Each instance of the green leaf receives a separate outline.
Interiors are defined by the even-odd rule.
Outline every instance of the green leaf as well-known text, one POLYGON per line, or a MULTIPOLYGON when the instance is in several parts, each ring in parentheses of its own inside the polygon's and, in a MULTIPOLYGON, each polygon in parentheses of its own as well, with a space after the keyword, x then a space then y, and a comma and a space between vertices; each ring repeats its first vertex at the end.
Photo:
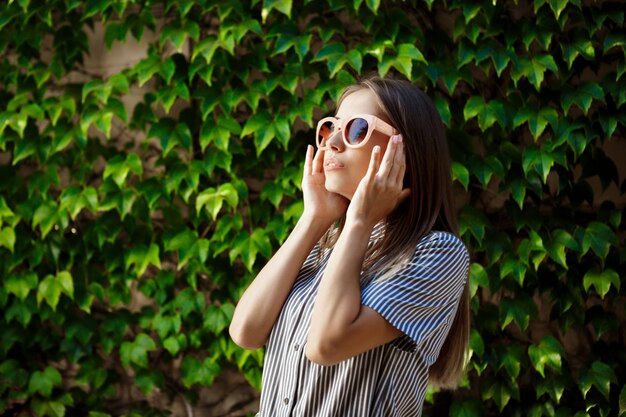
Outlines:
POLYGON ((543 132, 549 123, 554 127, 558 125, 558 113, 554 109, 547 107, 542 108, 538 112, 531 108, 527 107, 517 112, 514 118, 513 127, 516 127, 525 122, 529 122, 527 123, 535 141, 536 142, 543 132))
POLYGON ((198 194, 196 201, 196 212, 200 213, 199 212, 205 207, 213 220, 216 220, 218 214, 222 207, 223 202, 224 198, 213 188, 211 187, 198 194))
POLYGON ((576 57, 581 55, 587 59, 595 59, 595 51, 591 40, 587 39, 579 39, 570 44, 560 44, 563 52, 563 57, 566 62, 568 66, 568 70, 570 70, 576 57))
POLYGON ((126 270, 128 270, 130 266, 134 264, 135 266, 134 270, 137 276, 141 277, 150 263, 160 269, 161 267, 159 255, 159 246, 153 242, 149 247, 143 245, 139 245, 131 249, 126 258, 125 265, 126 270))
POLYGON ((277 10, 285 15, 291 19, 292 0, 263 0, 263 5, 261 14, 263 24, 265 24, 267 18, 272 10, 277 10))
POLYGON ((467 168, 461 164, 455 161, 453 161, 451 165, 452 171, 452 179, 460 182, 467 191, 469 183, 469 172, 467 168))
POLYGON ((582 242, 582 254, 586 254, 590 247, 600 259, 604 260, 608 254, 611 244, 617 244, 617 240, 614 232, 606 224, 595 221, 590 223, 588 227, 585 230, 582 242))
POLYGON ((528 78, 529 82, 534 85, 537 91, 540 91, 540 86, 543 81, 545 72, 550 69, 555 75, 559 73, 557 65, 552 56, 546 54, 542 54, 531 58, 520 56, 514 57, 513 62, 513 67, 511 73, 511 77, 514 82, 514 84, 517 88, 517 83, 522 76, 528 78))
POLYGON ((38 393, 47 399, 51 396, 54 386, 60 385, 62 381, 61 375, 57 369, 52 367, 47 367, 43 372, 39 371, 36 371, 31 375, 28 387, 28 392, 31 394, 38 393))
POLYGON ((623 386, 619 396, 619 412, 618 417, 622 417, 626 412, 626 386, 623 386))
POLYGON ((470 398, 463 400, 460 402, 457 400, 453 401, 450 410, 450 417, 481 417, 485 415, 484 406, 478 399, 470 398))
POLYGON ((598 101, 605 102, 604 90, 597 83, 583 83, 574 91, 564 93, 561 100, 561 104, 564 112, 567 114, 572 104, 575 104, 587 115, 592 103, 594 99, 598 101))
POLYGON ((74 290, 73 279, 69 271, 62 271, 56 274, 55 280, 58 282, 62 292, 71 299, 74 299, 74 290))
POLYGON ((38 278, 36 274, 32 271, 28 271, 15 275, 10 275, 5 279, 4 284, 4 288, 10 293, 12 293, 21 300, 24 301, 28 295, 30 291, 37 288, 38 278))
POLYGON ((477 263, 472 263, 470 267, 470 272, 469 276, 470 282, 470 297, 473 298, 479 286, 488 290, 490 289, 488 274, 482 265, 477 263))
POLYGON ((349 62, 349 58, 344 45, 340 43, 329 43, 321 48, 310 62, 326 61, 328 68, 330 71, 330 77, 333 78, 342 68, 345 64, 349 62))
POLYGON ((527 178, 528 178, 528 174, 532 168, 541 175, 543 182, 546 183, 548 175, 554 163, 554 154, 543 149, 544 148, 539 149, 535 147, 529 147, 524 150, 522 157, 522 167, 527 178))
MULTIPOLYGON (((450 109, 448 101, 439 96, 436 96, 434 102, 437 109, 443 122, 446 126, 450 127, 452 118, 450 109)), ((464 187, 467 189, 467 186, 464 187)))
POLYGON ((214 380, 220 372, 221 370, 218 364, 211 358, 206 358, 203 362, 191 356, 186 355, 182 362, 181 367, 182 378, 185 387, 190 388, 193 384, 197 383, 208 387, 212 385, 214 380))
POLYGON ((593 285, 596 291, 600 296, 603 299, 613 285, 616 289, 618 294, 620 290, 620 278, 617 272, 609 268, 599 271, 596 269, 591 269, 586 272, 583 279, 583 286, 586 292, 589 292, 589 288, 593 285))
POLYGON ((120 359, 124 367, 128 368, 130 364, 134 364, 144 368, 148 368, 148 352, 156 349, 156 345, 153 339, 145 333, 140 333, 133 342, 126 341, 121 344, 120 351, 120 359))
POLYGON ((585 399, 591 387, 595 387, 604 397, 607 401, 609 400, 610 388, 611 383, 616 384, 618 382, 615 374, 612 368, 608 365, 599 361, 592 362, 591 368, 585 368, 581 369, 578 384, 578 385, 585 399))
POLYGON ((487 104, 481 96, 473 96, 465 103, 463 114, 466 121, 477 116, 479 128, 484 131, 497 122, 503 127, 505 127, 507 123, 507 116, 503 104, 496 100, 492 100, 487 104))
POLYGON ((546 244, 546 249, 551 258, 566 269, 568 269, 568 264, 567 266, 565 249, 568 248, 572 250, 579 250, 577 243, 570 233, 562 229, 555 229, 553 233, 552 239, 548 240, 546 244))
POLYGON ((58 209, 56 205, 53 201, 48 201, 38 207, 33 216, 33 229, 39 225, 42 239, 45 238, 55 224, 58 218, 57 213, 58 209))
POLYGON ((546 365, 557 373, 561 373, 561 357, 565 355, 564 349, 558 340, 551 336, 544 336, 538 345, 530 345, 528 348, 528 354, 534 367, 540 374, 545 379, 545 367, 546 365))
POLYGON ((0 229, 0 247, 5 247, 12 252, 14 251, 14 246, 16 241, 16 237, 14 229, 8 226, 0 229))
POLYGON ((412 60, 419 61, 425 64, 429 64, 428 63, 420 50, 413 44, 404 43, 397 46, 397 53, 398 57, 406 57, 412 60))
POLYGON ((537 308, 532 298, 523 293, 519 293, 515 299, 505 297, 501 300, 500 307, 500 313, 501 329, 503 329, 513 321, 516 323, 521 331, 525 331, 531 319, 537 316, 537 308))
POLYGON ((461 235, 464 235, 468 229, 476 239, 481 243, 485 235, 485 229, 490 223, 483 212, 471 206, 465 206, 462 210, 460 216, 460 229, 461 235))
POLYGON ((180 350, 180 345, 177 337, 173 335, 168 337, 164 340, 163 345, 166 350, 173 356, 176 356, 180 350))

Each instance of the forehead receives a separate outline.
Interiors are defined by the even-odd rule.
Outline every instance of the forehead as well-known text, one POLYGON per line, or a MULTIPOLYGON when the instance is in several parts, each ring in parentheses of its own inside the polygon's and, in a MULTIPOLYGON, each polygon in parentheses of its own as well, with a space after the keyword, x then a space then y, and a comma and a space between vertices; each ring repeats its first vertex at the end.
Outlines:
POLYGON ((376 116, 380 116, 381 112, 378 104, 376 95, 369 89, 362 89, 354 92, 345 97, 337 111, 336 116, 338 118, 345 118, 355 114, 371 114, 376 116))

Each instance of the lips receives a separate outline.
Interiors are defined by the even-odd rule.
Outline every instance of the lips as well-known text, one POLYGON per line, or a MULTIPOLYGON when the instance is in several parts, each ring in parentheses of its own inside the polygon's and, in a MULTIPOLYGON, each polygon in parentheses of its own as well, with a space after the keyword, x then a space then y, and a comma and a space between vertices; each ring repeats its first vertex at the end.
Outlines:
POLYGON ((331 169, 342 168, 345 166, 334 158, 330 158, 325 162, 324 167, 327 169, 331 169))

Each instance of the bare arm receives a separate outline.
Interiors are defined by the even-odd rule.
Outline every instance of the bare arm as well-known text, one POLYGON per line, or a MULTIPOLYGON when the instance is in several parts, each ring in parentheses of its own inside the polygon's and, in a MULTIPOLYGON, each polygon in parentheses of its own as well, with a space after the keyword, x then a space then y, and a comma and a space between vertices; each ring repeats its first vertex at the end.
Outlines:
POLYGON ((391 137, 385 155, 379 170, 380 147, 374 147, 368 171, 358 187, 348 209, 344 228, 333 250, 320 283, 313 310, 306 348, 306 356, 314 362, 324 365, 333 364, 389 342, 401 335, 401 331, 395 328, 374 310, 361 304, 360 274, 371 233, 375 224, 389 213, 397 204, 408 196, 410 191, 402 188, 402 180, 405 170, 403 146, 400 139, 391 137))
POLYGON ((323 166, 323 151, 319 151, 314 155, 313 147, 308 145, 306 155, 302 183, 304 202, 304 212, 289 237, 260 272, 239 301, 229 328, 230 335, 234 342, 243 348, 256 349, 264 345, 303 264, 311 250, 334 221, 345 212, 348 204, 345 198, 326 190, 323 166))
POLYGON ((236 344, 247 349, 255 349, 264 345, 301 268, 311 250, 329 226, 307 215, 303 215, 285 242, 259 273, 243 295, 236 308, 229 329, 231 337, 236 344))
POLYGON ((391 341, 400 336, 402 332, 394 327, 375 311, 361 304, 360 273, 372 228, 362 224, 351 224, 344 228, 332 252, 318 290, 312 316, 306 350, 307 357, 318 364, 327 365, 336 363, 391 341))

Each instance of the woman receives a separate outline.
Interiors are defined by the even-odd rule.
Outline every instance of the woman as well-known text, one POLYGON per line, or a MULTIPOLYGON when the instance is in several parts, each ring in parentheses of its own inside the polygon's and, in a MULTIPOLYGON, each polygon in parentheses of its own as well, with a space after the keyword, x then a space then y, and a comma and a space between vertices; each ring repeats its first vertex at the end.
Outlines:
POLYGON ((427 95, 406 81, 372 77, 344 90, 335 117, 321 119, 316 130, 317 154, 310 145, 307 149, 302 185, 305 210, 291 234, 251 284, 238 303, 229 331, 236 344, 252 350, 267 344, 259 416, 363 417, 420 416, 427 383, 454 388, 463 369, 469 333, 468 252, 456 235, 456 223, 451 195, 450 163, 443 124, 427 95))

